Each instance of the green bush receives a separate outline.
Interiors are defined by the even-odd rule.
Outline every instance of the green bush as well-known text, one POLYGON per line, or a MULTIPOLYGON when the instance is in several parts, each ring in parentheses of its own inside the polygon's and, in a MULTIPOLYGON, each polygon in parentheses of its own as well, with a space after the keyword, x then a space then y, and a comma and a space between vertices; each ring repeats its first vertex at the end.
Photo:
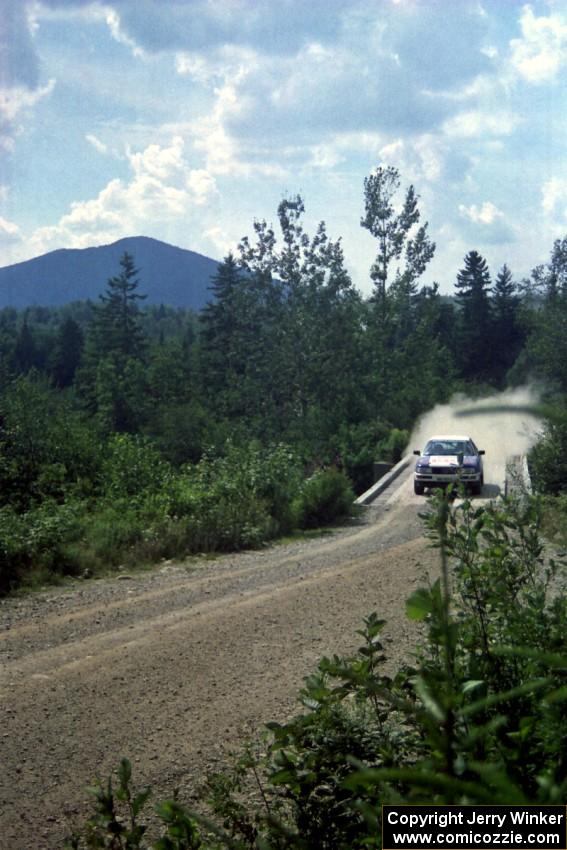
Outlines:
POLYGON ((556 410, 552 419, 547 419, 542 437, 532 449, 529 455, 529 466, 533 485, 538 492, 555 495, 567 490, 567 412, 556 410))
POLYGON ((301 528, 312 528, 328 524, 350 515, 353 507, 354 495, 348 478, 340 471, 332 469, 317 472, 303 483, 299 497, 294 501, 293 507, 296 524, 301 528))
POLYGON ((90 423, 72 407, 68 398, 50 388, 46 380, 31 373, 12 381, 0 395, 0 504, 9 504, 20 512, 25 512, 43 500, 63 501, 71 493, 75 499, 93 493, 99 473, 102 454, 98 436, 90 423))
MULTIPOLYGON (((140 818, 152 792, 147 787, 137 792, 132 786, 132 769, 128 759, 122 759, 117 774, 117 782, 113 784, 112 777, 105 783, 99 782, 92 790, 94 801, 94 811, 84 830, 70 835, 65 844, 66 850, 121 850, 135 850, 149 847, 146 840, 147 826, 140 818)), ((197 850, 204 847, 196 821, 188 815, 174 799, 156 805, 156 812, 161 828, 161 837, 151 844, 152 850, 197 850)))
POLYGON ((226 480, 213 480, 208 486, 191 475, 174 481, 170 491, 172 516, 179 521, 186 530, 186 540, 187 552, 236 550, 256 546, 270 537, 272 524, 265 506, 253 493, 242 491, 236 482, 231 483, 226 480))
POLYGON ((385 423, 377 422, 371 424, 343 425, 333 443, 334 454, 340 458, 344 470, 348 476, 356 493, 360 494, 367 490, 374 482, 374 472, 373 465, 377 457, 377 446, 388 438, 389 428, 385 423))
POLYGON ((95 572, 120 564, 148 563, 163 558, 180 557, 199 552, 229 551, 256 547, 291 525, 291 502, 299 482, 298 465, 288 449, 280 445, 267 452, 258 446, 237 448, 229 444, 222 456, 206 455, 198 464, 187 466, 175 474, 148 442, 126 435, 112 437, 103 467, 105 497, 97 501, 81 519, 80 542, 73 541, 67 549, 67 555, 83 569, 95 572))
POLYGON ((77 571, 77 563, 68 556, 66 549, 67 542, 78 537, 80 533, 79 514, 81 509, 79 505, 72 503, 61 505, 53 501, 47 501, 23 514, 19 514, 9 507, 0 508, 0 595, 5 593, 31 578, 34 573, 41 575, 42 579, 48 580, 58 575, 73 574, 77 571))
POLYGON ((105 446, 102 468, 102 492, 108 498, 139 497, 147 491, 155 492, 163 487, 171 473, 169 465, 163 458, 160 453, 148 439, 128 434, 115 434, 109 438, 105 446))
POLYGON ((301 479, 298 461, 288 447, 281 445, 266 449, 254 444, 242 448, 227 442, 223 455, 206 454, 196 466, 185 468, 168 490, 171 500, 171 515, 190 518, 195 539, 194 550, 235 549, 257 545, 265 540, 290 529, 293 525, 292 500, 298 491, 301 479))
MULTIPOLYGON (((334 470, 316 474, 302 486, 300 464, 289 448, 281 444, 265 449, 256 444, 239 447, 227 442, 222 454, 205 454, 199 463, 174 471, 148 439, 125 434, 110 437, 106 443, 96 493, 89 499, 77 499, 69 489, 64 503, 48 499, 22 513, 7 507, 0 514, 0 594, 18 585, 33 571, 42 570, 47 577, 82 572, 99 573, 122 564, 130 566, 202 552, 229 551, 256 547, 298 525, 307 529, 349 514, 353 496, 346 478, 334 470)), ((54 464, 41 468, 53 480, 62 471, 54 464)))
POLYGON ((141 540, 143 535, 143 524, 138 509, 125 498, 111 502, 102 503, 84 515, 82 521, 82 547, 89 552, 89 557, 100 566, 114 566, 122 562, 128 550, 141 540))
POLYGON ((375 459, 395 464, 401 460, 404 451, 408 444, 410 433, 406 430, 394 428, 390 431, 389 435, 377 444, 375 459))
POLYGON ((281 497, 282 489, 274 479, 279 466, 277 453, 262 452, 259 448, 239 449, 229 445, 224 456, 205 455, 198 465, 184 469, 168 488, 171 516, 185 520, 190 551, 224 551, 257 546, 274 535, 279 527, 287 501, 281 497))
POLYGON ((567 791, 567 710, 565 631, 567 624, 567 598, 556 590, 557 563, 542 567, 542 546, 537 534, 539 515, 537 501, 477 507, 467 500, 453 507, 442 492, 433 501, 427 520, 428 532, 441 550, 441 577, 432 586, 416 590, 407 601, 408 617, 423 621, 427 629, 415 664, 402 667, 392 679, 382 671, 386 656, 380 636, 385 623, 374 614, 366 619, 360 648, 352 657, 323 659, 316 672, 307 678, 301 695, 304 711, 284 724, 270 724, 272 741, 267 758, 255 765, 256 772, 264 770, 277 796, 258 831, 266 847, 313 848, 340 850, 380 846, 379 808, 383 803, 444 804, 515 804, 560 802, 567 791))
POLYGON ((25 544, 25 521, 11 507, 2 507, 0 511, 0 594, 5 594, 20 583, 24 572, 29 566, 30 561, 25 544))
POLYGON ((556 496, 545 496, 542 500, 542 532, 546 538, 563 547, 567 546, 567 491, 556 496))

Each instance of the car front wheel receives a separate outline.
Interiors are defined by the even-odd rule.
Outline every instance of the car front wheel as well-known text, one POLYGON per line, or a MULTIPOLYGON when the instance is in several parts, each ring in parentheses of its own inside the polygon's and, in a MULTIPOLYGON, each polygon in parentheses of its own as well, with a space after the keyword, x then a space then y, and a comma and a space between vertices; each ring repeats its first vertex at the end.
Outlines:
POLYGON ((417 495, 423 495, 424 493, 425 488, 423 484, 423 483, 418 482, 414 480, 414 493, 417 495))

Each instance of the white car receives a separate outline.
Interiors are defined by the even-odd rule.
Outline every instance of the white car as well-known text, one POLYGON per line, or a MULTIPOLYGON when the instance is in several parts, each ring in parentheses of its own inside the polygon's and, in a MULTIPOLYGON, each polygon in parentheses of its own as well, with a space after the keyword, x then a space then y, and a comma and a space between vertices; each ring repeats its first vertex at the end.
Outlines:
POLYGON ((482 455, 486 454, 483 450, 479 450, 469 436, 459 435, 443 435, 430 437, 423 451, 414 450, 414 454, 419 456, 415 466, 414 479, 414 493, 422 496, 426 488, 445 487, 450 484, 460 482, 474 494, 480 496, 484 482, 482 455))

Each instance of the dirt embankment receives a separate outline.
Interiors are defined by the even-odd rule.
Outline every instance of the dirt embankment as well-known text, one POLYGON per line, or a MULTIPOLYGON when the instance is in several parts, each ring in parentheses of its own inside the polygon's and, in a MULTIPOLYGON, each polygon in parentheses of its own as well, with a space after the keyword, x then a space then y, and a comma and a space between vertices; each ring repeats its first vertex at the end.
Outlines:
POLYGON ((413 497, 409 477, 352 525, 325 537, 217 559, 167 564, 152 572, 82 583, 20 599, 4 600, 0 606, 0 761, 0 850, 45 850, 60 847, 70 824, 86 812, 86 787, 98 773, 105 777, 125 754, 133 762, 137 784, 152 784, 162 795, 179 786, 181 798, 189 802, 200 776, 221 763, 224 753, 245 735, 260 733, 266 720, 286 719, 296 708, 296 691, 323 654, 348 652, 357 646, 356 630, 372 609, 388 620, 387 641, 392 666, 411 649, 415 635, 404 614, 404 600, 425 574, 437 569, 436 555, 423 539, 417 512, 424 503, 413 497))

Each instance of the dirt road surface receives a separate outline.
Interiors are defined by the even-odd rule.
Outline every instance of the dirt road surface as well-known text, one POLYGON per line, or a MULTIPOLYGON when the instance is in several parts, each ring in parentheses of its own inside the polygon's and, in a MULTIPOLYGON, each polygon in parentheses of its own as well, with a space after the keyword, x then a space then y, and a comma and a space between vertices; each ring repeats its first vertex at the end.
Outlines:
POLYGON ((437 571, 437 556, 424 539, 418 513, 425 501, 413 495, 411 479, 408 473, 354 523, 328 536, 225 557, 164 564, 152 571, 89 581, 0 603, 0 850, 51 850, 60 846, 71 825, 84 817, 88 798, 85 789, 97 775, 106 776, 125 755, 133 762, 136 783, 153 785, 164 796, 179 786, 181 799, 189 801, 205 771, 219 767, 226 752, 245 735, 260 733, 266 721, 285 719, 297 709, 296 693, 323 654, 349 652, 359 644, 355 631, 373 609, 388 621, 386 639, 392 666, 410 651, 416 635, 404 614, 404 601, 426 574, 437 571))

